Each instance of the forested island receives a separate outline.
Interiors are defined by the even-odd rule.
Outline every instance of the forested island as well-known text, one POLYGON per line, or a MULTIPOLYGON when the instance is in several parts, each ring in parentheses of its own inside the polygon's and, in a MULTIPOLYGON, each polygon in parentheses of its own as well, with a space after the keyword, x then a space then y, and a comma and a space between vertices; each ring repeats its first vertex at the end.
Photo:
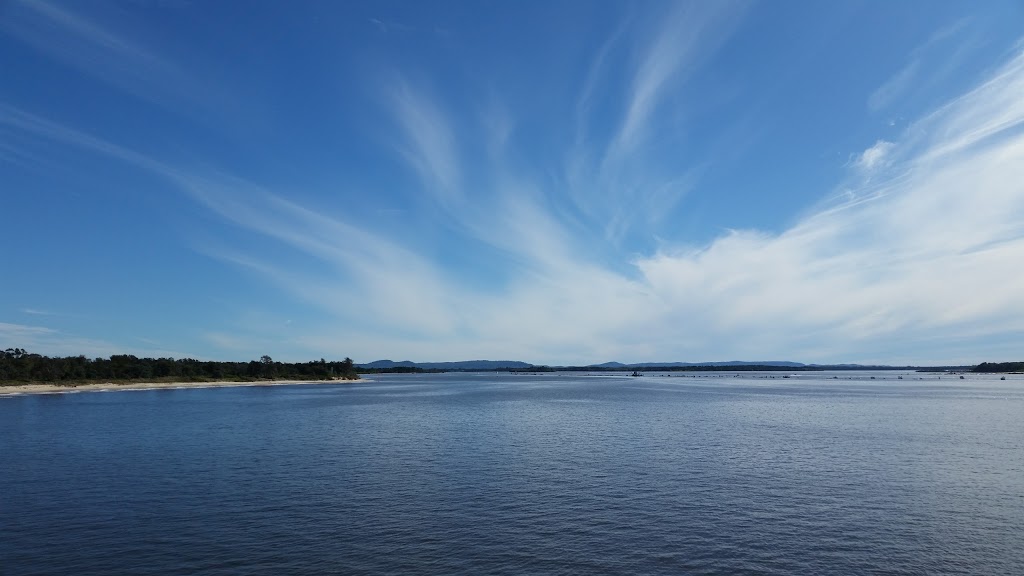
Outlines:
POLYGON ((251 382, 281 380, 355 380, 359 378, 351 358, 340 361, 327 361, 323 359, 301 363, 278 362, 266 355, 257 360, 241 362, 202 361, 189 358, 139 358, 133 355, 113 355, 108 358, 91 359, 84 356, 52 357, 31 353, 19 348, 8 348, 0 353, 0 386, 13 386, 31 383, 48 383, 67 386, 100 382, 121 383, 144 382, 205 382, 222 381, 251 382))
POLYGON ((974 368, 972 372, 981 373, 1005 373, 1024 372, 1024 362, 983 362, 974 368))

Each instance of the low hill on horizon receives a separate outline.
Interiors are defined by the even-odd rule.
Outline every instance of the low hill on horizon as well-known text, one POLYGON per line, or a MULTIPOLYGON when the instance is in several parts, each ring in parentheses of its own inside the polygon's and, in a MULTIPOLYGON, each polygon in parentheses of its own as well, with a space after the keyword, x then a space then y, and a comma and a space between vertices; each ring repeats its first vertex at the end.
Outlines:
MULTIPOLYGON (((504 360, 479 360, 444 362, 415 362, 407 360, 397 361, 384 359, 366 363, 356 364, 356 368, 380 370, 389 370, 403 368, 411 369, 464 371, 481 370, 526 369, 543 366, 520 361, 504 360)), ((726 368, 736 366, 765 366, 801 368, 809 365, 796 362, 784 361, 762 361, 758 362, 744 361, 702 362, 654 362, 634 363, 626 364, 613 361, 604 363, 584 366, 584 368, 605 369, 626 369, 660 367, 670 368, 674 367, 713 366, 726 368)), ((571 368, 575 366, 550 366, 550 368, 571 368)))
POLYGON ((394 361, 385 359, 356 365, 357 368, 381 369, 406 368, 417 368, 429 370, 497 370, 511 368, 528 368, 534 365, 525 362, 513 361, 478 360, 449 362, 430 362, 394 361))
POLYGON ((783 361, 729 361, 707 362, 649 362, 625 364, 613 361, 600 364, 589 365, 589 367, 600 368, 629 368, 652 367, 676 367, 699 366, 719 366, 723 367, 738 366, 767 366, 790 367, 803 367, 808 365, 799 362, 783 361))
POLYGON ((615 361, 581 366, 561 365, 542 365, 510 360, 479 360, 444 362, 415 362, 407 360, 397 361, 384 359, 354 365, 358 369, 391 371, 418 370, 466 371, 522 370, 538 369, 561 371, 577 371, 586 369, 615 371, 620 370, 652 370, 662 368, 669 370, 680 370, 705 368, 738 369, 750 369, 758 366, 767 369, 823 370, 914 369, 953 369, 970 370, 975 366, 899 366, 849 363, 833 364, 810 364, 791 361, 725 361, 703 362, 659 362, 623 363, 615 361))

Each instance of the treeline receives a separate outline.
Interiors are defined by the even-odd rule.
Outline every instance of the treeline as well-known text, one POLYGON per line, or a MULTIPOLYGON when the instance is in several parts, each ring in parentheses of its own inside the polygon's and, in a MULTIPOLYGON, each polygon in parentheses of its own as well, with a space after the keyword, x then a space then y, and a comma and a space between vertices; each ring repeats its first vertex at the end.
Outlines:
POLYGON ((997 363, 983 362, 974 368, 972 372, 981 373, 1019 372, 1024 372, 1024 362, 1005 362, 997 363))
POLYGON ((352 359, 346 358, 342 361, 323 360, 301 363, 278 362, 265 355, 260 359, 247 362, 225 362, 167 358, 139 358, 133 355, 114 355, 107 358, 88 359, 84 356, 62 357, 50 357, 31 353, 19 348, 8 348, 0 353, 0 383, 13 384, 31 382, 69 383, 99 381, 172 381, 195 382, 220 380, 235 381, 251 381, 263 379, 278 379, 301 380, 358 379, 352 359))

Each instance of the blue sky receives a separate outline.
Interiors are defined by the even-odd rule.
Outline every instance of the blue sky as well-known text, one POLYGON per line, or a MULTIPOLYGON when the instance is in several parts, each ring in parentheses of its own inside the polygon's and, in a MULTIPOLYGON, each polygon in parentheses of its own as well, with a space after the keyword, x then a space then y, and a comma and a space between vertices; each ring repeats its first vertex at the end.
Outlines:
POLYGON ((0 236, 5 248, 0 286, 0 345, 49 354, 101 356, 117 353, 214 359, 392 358, 432 361, 486 358, 558 363, 787 359, 806 362, 962 363, 1024 359, 1024 8, 1019 2, 346 2, 10 1, 0 3, 0 236))

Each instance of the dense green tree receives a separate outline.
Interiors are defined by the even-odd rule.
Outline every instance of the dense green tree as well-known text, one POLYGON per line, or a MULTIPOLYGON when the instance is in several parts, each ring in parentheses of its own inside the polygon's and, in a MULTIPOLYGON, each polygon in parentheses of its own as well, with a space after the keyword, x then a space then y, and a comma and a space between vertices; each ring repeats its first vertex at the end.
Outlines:
POLYGON ((974 368, 973 372, 984 373, 1015 372, 1024 372, 1024 362, 1006 362, 996 363, 984 362, 974 368))

